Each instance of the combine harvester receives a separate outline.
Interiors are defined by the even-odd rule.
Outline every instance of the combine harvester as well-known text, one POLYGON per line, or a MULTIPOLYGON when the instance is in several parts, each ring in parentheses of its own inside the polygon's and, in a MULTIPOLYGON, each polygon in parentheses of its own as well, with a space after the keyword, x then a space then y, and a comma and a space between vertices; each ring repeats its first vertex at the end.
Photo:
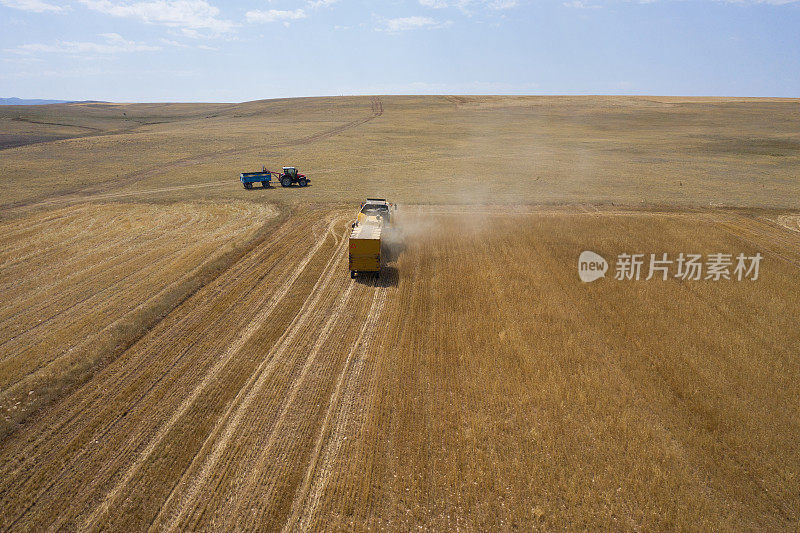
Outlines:
POLYGON ((390 222, 390 210, 395 207, 384 199, 374 199, 370 198, 361 204, 361 208, 358 214, 356 222, 353 223, 349 239, 349 266, 351 278, 355 278, 358 273, 375 273, 379 278, 381 266, 381 239, 384 226, 390 222))
POLYGON ((295 167, 283 167, 282 172, 269 171, 264 166, 260 172, 246 172, 240 174, 240 179, 245 189, 251 189, 254 183, 260 182, 263 188, 267 188, 271 186, 272 175, 275 175, 277 180, 284 187, 289 187, 295 183, 302 187, 306 187, 311 180, 304 175, 299 173, 295 167))

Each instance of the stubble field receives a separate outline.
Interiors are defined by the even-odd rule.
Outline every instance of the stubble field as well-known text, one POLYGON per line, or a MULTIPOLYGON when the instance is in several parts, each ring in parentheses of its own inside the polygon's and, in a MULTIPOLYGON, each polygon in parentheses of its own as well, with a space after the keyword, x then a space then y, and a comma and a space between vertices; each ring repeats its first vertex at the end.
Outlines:
POLYGON ((33 111, 0 110, 0 118, 35 143, 2 150, 0 401, 0 527, 13 530, 380 529, 641 529, 794 530, 800 522, 800 403, 798 173, 797 101, 616 98, 383 97, 270 101, 233 105, 50 106, 33 111), (577 279, 577 257, 585 249, 613 260, 619 253, 762 253, 758 280, 615 280, 613 271, 590 285, 577 279), (347 233, 359 201, 371 194, 399 202, 381 277, 351 280, 347 271, 347 233), (235 175, 264 165, 295 164, 314 180, 308 189, 242 189, 235 175), (74 136, 40 143, 45 135, 74 136))

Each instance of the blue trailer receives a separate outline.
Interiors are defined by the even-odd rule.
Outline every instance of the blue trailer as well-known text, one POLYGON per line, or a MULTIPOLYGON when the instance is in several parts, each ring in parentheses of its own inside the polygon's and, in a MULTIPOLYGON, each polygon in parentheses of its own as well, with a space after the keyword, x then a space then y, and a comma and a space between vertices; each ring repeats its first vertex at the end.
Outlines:
POLYGON ((270 187, 271 181, 271 171, 263 171, 261 172, 246 172, 240 174, 240 179, 245 189, 251 189, 254 183, 260 182, 263 188, 270 187))
POLYGON ((306 187, 311 180, 304 175, 299 173, 295 167, 283 167, 282 172, 278 172, 268 171, 265 167, 259 172, 246 172, 240 174, 240 179, 245 189, 251 189, 254 183, 260 182, 263 188, 267 188, 271 186, 272 176, 275 175, 279 183, 284 187, 289 187, 295 183, 302 187, 306 187))

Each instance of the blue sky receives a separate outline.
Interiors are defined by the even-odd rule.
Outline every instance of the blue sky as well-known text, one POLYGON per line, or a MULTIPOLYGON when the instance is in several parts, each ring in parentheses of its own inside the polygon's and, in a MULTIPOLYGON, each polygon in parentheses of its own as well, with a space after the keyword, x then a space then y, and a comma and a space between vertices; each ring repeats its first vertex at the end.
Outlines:
POLYGON ((0 97, 113 100, 117 101, 240 101, 276 97, 352 94, 630 94, 800 97, 800 0, 650 0, 397 0, 382 2, 351 0, 244 0, 224 3, 218 0, 0 0, 0 97))

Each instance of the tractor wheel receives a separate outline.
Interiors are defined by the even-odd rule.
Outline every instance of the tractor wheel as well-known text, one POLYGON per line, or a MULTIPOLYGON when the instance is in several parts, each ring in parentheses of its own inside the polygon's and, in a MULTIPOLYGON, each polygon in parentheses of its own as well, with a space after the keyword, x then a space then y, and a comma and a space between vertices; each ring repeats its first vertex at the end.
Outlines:
POLYGON ((304 178, 300 178, 298 182, 300 187, 306 187, 307 185, 307 180, 304 178))
POLYGON ((262 181, 261 183, 263 188, 268 188, 269 186, 269 182, 267 181, 262 181))
POLYGON ((281 179, 281 185, 284 187, 290 187, 292 182, 290 177, 286 176, 281 179))

